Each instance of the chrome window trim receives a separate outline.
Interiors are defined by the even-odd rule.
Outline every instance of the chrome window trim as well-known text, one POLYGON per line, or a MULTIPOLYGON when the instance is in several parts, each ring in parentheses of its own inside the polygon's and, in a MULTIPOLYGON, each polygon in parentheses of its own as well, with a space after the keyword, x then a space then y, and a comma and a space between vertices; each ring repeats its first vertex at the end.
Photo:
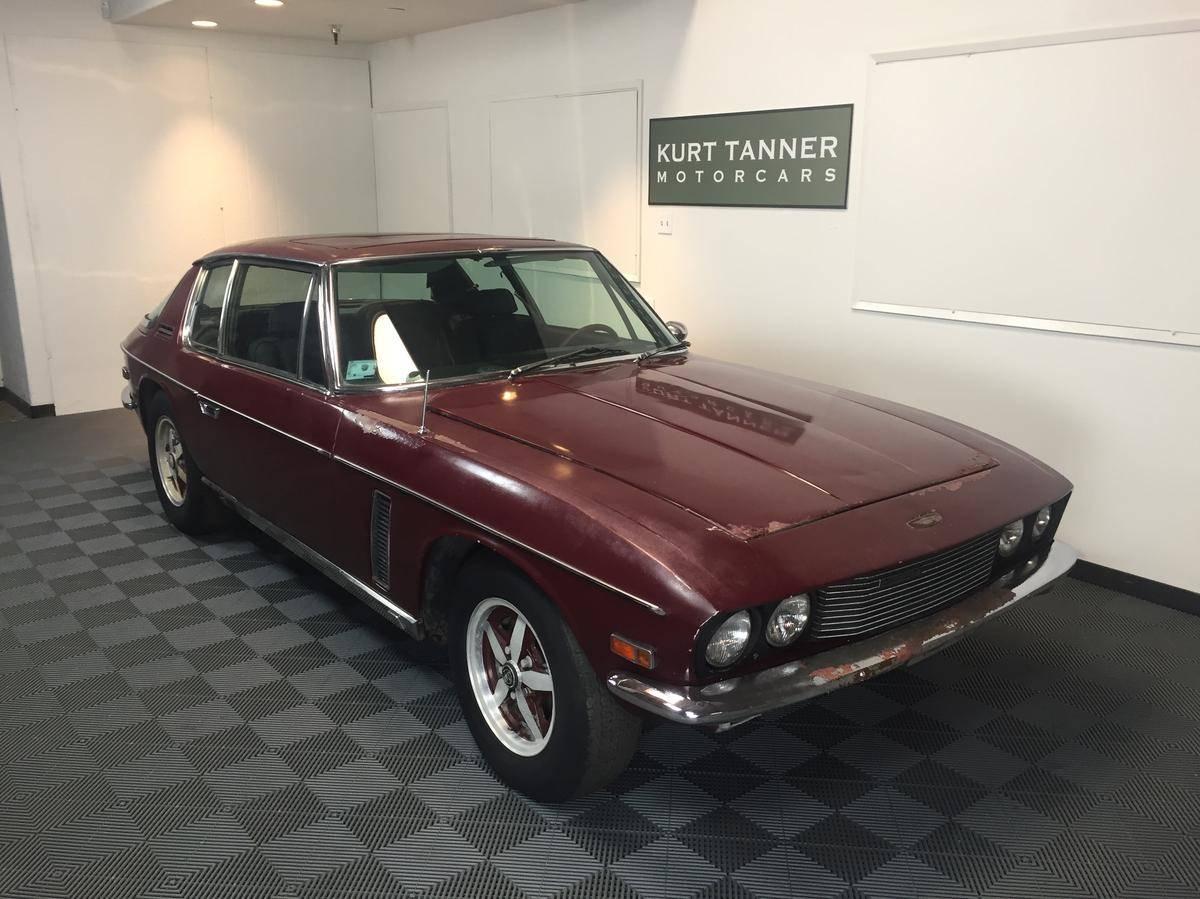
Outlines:
POLYGON ((221 261, 211 266, 202 266, 193 284, 185 309, 181 331, 181 338, 184 346, 196 351, 210 354, 219 353, 219 348, 222 338, 222 331, 225 305, 229 295, 229 285, 232 281, 236 270, 235 259, 221 261), (195 315, 209 278, 213 269, 224 266, 228 262, 230 266, 230 280, 223 295, 221 313, 218 329, 218 346, 216 350, 195 343, 192 339, 193 324, 195 315))
MULTIPOLYGON (((226 312, 241 262, 242 256, 209 257, 198 262, 202 269, 195 282, 186 309, 182 339, 183 347, 225 365, 266 375, 293 386, 304 388, 327 398, 333 394, 329 388, 273 368, 261 366, 225 352, 226 334, 226 312), (191 338, 192 322, 198 302, 211 271, 228 263, 233 263, 223 302, 218 342, 222 347, 217 350, 195 343, 191 338)), ((315 285, 318 291, 316 302, 320 303, 320 279, 324 267, 310 262, 299 262, 263 256, 250 256, 255 262, 282 263, 271 267, 308 272, 311 278, 309 293, 306 297, 305 321, 315 285)), ((321 333, 322 341, 327 340, 323 327, 321 333)), ((237 410, 218 404, 240 415, 237 410)))
POLYGON ((429 504, 513 545, 517 546, 638 604, 659 616, 666 616, 666 612, 662 607, 586 572, 551 554, 523 542, 443 503, 341 456, 335 452, 332 456, 333 460, 404 493, 429 504))

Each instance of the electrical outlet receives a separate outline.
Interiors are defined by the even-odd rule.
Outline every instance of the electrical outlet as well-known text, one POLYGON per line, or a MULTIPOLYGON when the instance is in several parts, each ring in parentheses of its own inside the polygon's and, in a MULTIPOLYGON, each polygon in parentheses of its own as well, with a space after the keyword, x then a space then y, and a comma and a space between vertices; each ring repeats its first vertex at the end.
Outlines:
POLYGON ((671 235, 673 231, 672 221, 670 217, 660 216, 657 220, 657 233, 661 235, 671 235))

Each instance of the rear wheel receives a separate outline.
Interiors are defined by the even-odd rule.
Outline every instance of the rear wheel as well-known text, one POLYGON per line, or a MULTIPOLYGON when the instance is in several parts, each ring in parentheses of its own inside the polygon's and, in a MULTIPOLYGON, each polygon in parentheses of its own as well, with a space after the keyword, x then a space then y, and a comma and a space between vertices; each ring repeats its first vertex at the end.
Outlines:
POLYGON ((154 396, 147 411, 148 429, 148 448, 152 473, 157 493, 165 516, 173 526, 187 534, 200 534, 211 530, 214 524, 216 500, 210 488, 202 481, 200 473, 186 447, 166 395, 160 392, 154 396))
POLYGON ((616 700, 603 686, 554 605, 522 575, 503 564, 470 561, 459 578, 457 602, 451 618, 450 652, 460 699, 470 728, 486 760, 506 783, 537 800, 560 801, 589 793, 606 785, 625 768, 637 746, 642 720, 616 700))

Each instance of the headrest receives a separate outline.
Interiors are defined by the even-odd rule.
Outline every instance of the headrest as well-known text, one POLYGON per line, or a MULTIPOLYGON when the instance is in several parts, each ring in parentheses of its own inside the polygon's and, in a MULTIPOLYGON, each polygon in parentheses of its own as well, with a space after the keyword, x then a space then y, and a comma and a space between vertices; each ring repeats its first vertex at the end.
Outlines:
POLYGON ((452 262, 443 268, 427 273, 427 285, 431 293, 432 299, 439 302, 454 302, 462 297, 461 295, 475 290, 475 284, 457 262, 452 262))
POLYGON ((517 311, 517 305, 516 300, 512 292, 505 288, 492 288, 475 291, 462 299, 462 308, 467 314, 478 317, 511 315, 517 311))
POLYGON ((279 334, 298 334, 302 324, 304 302, 292 302, 279 305, 271 309, 268 316, 268 331, 277 336, 279 334))

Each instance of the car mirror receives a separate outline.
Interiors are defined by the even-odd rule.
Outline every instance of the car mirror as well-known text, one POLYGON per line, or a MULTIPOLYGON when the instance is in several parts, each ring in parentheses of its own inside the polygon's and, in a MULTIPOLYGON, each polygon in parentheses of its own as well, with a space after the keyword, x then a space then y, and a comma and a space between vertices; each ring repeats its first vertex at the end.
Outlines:
POLYGON ((688 338, 688 329, 686 325, 677 321, 668 321, 666 324, 668 330, 677 341, 682 341, 688 338))

